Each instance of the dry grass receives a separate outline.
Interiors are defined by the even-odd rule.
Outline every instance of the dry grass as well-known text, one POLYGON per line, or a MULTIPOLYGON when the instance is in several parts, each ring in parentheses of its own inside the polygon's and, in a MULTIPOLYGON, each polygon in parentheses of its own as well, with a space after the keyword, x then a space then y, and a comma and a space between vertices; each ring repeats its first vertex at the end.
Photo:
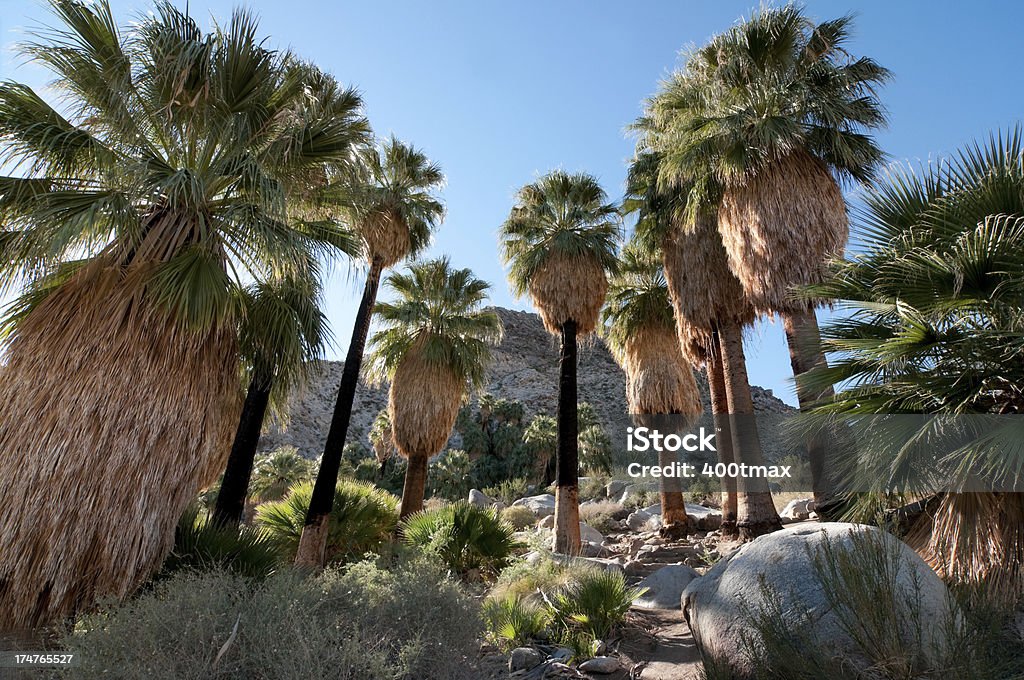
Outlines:
POLYGON ((529 283, 529 294, 534 305, 538 310, 547 331, 556 335, 561 332, 561 325, 567 320, 576 320, 577 332, 580 337, 593 333, 597 327, 600 311, 605 301, 608 285, 606 271, 600 262, 590 257, 569 257, 553 251, 546 259, 529 283))
POLYGON ((825 262, 832 257, 841 255, 848 237, 848 222, 845 203, 840 188, 824 164, 806 152, 798 151, 768 166, 745 183, 727 190, 721 203, 718 227, 728 256, 729 266, 741 282, 744 290, 759 313, 796 311, 807 307, 808 302, 790 299, 791 287, 819 282, 825 262))
POLYGON ((584 503, 580 505, 580 520, 603 534, 616 530, 618 526, 617 516, 622 514, 625 507, 615 501, 608 500, 584 503))
POLYGON ((393 212, 388 210, 374 211, 361 221, 359 229, 360 234, 367 248, 367 254, 370 259, 380 258, 383 268, 388 268, 402 260, 410 250, 411 245, 408 227, 400 217, 393 212))
POLYGON ((420 352, 412 349, 397 367, 389 392, 389 408, 396 447, 404 457, 423 456, 429 457, 441 451, 451 434, 466 388, 466 381, 458 377, 454 371, 436 362, 425 360, 420 352))
POLYGON ((86 269, 54 293, 26 318, 7 350, 7 364, 0 376, 0 498, 17 512, 8 515, 0 527, 0 630, 35 626, 58 619, 103 597, 125 597, 158 567, 172 546, 175 525, 190 500, 223 469, 241 402, 234 331, 229 327, 200 336, 186 330, 141 295, 141 287, 116 268, 99 263, 86 269))

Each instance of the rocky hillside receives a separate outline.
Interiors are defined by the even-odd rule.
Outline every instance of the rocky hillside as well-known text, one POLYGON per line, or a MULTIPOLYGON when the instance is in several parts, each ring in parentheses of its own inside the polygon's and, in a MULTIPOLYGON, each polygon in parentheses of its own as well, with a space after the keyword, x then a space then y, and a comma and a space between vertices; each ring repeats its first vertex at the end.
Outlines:
MULTIPOLYGON (((539 413, 554 414, 557 401, 558 341, 546 332, 537 314, 497 308, 505 329, 504 340, 494 352, 494 361, 487 375, 487 391, 497 396, 522 402, 529 416, 539 413)), ((287 427, 272 426, 261 440, 261 449, 267 450, 286 444, 295 446, 306 456, 315 457, 320 454, 334 404, 343 366, 343 362, 324 362, 321 370, 304 389, 295 394, 290 403, 287 427)), ((602 341, 596 338, 582 343, 579 355, 579 398, 594 405, 600 417, 609 424, 626 415, 624 376, 602 341)), ((358 390, 348 440, 365 442, 372 420, 387 403, 387 390, 361 384, 358 390)), ((765 413, 780 413, 793 410, 767 390, 754 386, 753 395, 756 410, 765 413)), ((706 408, 708 404, 706 383, 702 375, 698 377, 706 408)))

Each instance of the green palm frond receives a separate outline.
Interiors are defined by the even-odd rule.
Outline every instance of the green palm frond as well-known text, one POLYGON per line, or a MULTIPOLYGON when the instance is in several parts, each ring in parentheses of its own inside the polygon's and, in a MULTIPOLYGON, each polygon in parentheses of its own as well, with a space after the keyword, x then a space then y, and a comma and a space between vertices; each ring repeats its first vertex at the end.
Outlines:
POLYGON ((529 284, 549 256, 555 255, 593 259, 611 273, 618 268, 617 246, 620 235, 620 222, 618 208, 609 201, 595 177, 584 173, 571 174, 557 169, 520 189, 512 212, 501 228, 502 256, 509 269, 509 277, 514 293, 518 296, 526 294, 529 284))
POLYGON ((610 280, 606 303, 602 313, 605 339, 616 352, 622 350, 628 341, 646 329, 656 328, 668 330, 671 334, 675 335, 675 321, 662 261, 658 251, 641 246, 635 237, 623 250, 618 271, 610 280))
POLYGON ((101 257, 114 266, 142 265, 148 274, 131 281, 188 322, 201 328, 230 320, 238 289, 252 280, 269 280, 282 273, 308 269, 307 261, 355 252, 355 241, 343 226, 311 218, 316 207, 311 190, 351 176, 371 135, 357 93, 289 53, 268 49, 258 34, 258 22, 250 12, 237 9, 226 22, 205 33, 190 16, 166 2, 159 2, 150 15, 127 27, 117 26, 107 1, 50 0, 53 26, 36 31, 22 47, 22 55, 53 73, 52 88, 61 99, 60 112, 30 86, 12 82, 0 83, 0 162, 20 176, 0 177, 0 224, 6 233, 0 284, 6 287, 48 279, 68 261, 101 257))
POLYGON ((387 286, 395 295, 395 301, 378 303, 374 310, 382 327, 370 341, 371 354, 368 371, 369 376, 378 382, 391 379, 402 360, 415 349, 423 360, 447 367, 476 388, 483 384, 484 372, 490 361, 491 347, 501 341, 502 329, 500 318, 492 309, 485 309, 490 284, 475 277, 470 269, 454 269, 446 257, 410 265, 404 272, 392 273, 387 279, 387 286))

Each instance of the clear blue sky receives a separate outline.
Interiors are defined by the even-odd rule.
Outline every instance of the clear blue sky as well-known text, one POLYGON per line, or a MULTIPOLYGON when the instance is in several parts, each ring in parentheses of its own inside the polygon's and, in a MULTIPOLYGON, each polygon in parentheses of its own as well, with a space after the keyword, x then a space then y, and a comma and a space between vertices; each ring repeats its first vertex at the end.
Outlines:
MULTIPOLYGON (((620 196, 632 144, 623 129, 639 114, 642 100, 654 91, 660 78, 678 64, 680 50, 724 29, 755 6, 756 2, 528 0, 513 2, 253 1, 248 3, 262 18, 262 30, 273 46, 288 46, 362 90, 370 119, 379 135, 394 134, 423 148, 446 171, 448 216, 432 248, 494 283, 493 301, 500 305, 528 309, 528 302, 512 300, 497 253, 496 230, 508 212, 516 188, 551 169, 585 170, 599 177, 611 196, 620 196)), ((891 115, 891 125, 878 139, 895 160, 927 160, 1024 118, 1024 88, 1019 31, 1024 22, 1024 5, 995 1, 943 2, 808 2, 809 13, 821 20, 854 11, 858 16, 851 51, 872 56, 896 74, 882 95, 891 115)), ((795 404, 786 348, 779 323, 755 327, 747 340, 750 379, 795 404)), ((0 77, 42 86, 46 73, 22 64, 12 51, 26 27, 46 16, 40 2, 0 0, 0 77)), ((362 282, 339 271, 328 287, 328 311, 338 342, 331 355, 344 354, 362 282)), ((191 13, 207 22, 210 16, 226 17, 236 3, 218 0, 191 0, 191 13)), ((127 20, 149 8, 143 0, 113 0, 117 14, 127 20)))

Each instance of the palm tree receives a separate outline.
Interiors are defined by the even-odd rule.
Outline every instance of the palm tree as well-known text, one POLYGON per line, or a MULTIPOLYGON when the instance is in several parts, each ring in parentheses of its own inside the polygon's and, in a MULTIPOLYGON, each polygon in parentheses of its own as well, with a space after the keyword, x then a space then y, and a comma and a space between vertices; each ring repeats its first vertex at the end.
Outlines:
POLYGON ((500 319, 493 310, 484 309, 490 284, 476 278, 469 269, 453 269, 446 257, 411 265, 406 273, 394 273, 388 277, 387 285, 395 297, 395 302, 377 303, 376 312, 382 325, 371 341, 370 378, 376 382, 391 381, 388 406, 396 448, 408 461, 400 512, 402 519, 422 509, 429 459, 441 451, 450 436, 468 387, 481 388, 491 357, 490 346, 500 342, 502 331, 500 319))
POLYGON ((891 442, 873 435, 850 461, 854 490, 941 490, 934 508, 908 536, 941 573, 959 582, 984 582, 1013 602, 1024 592, 1024 494, 1008 492, 1020 490, 1019 447, 1024 431, 1017 418, 987 418, 990 414, 1024 414, 1024 276, 1024 134, 1019 127, 1008 134, 993 136, 987 144, 970 146, 950 160, 917 171, 899 167, 868 190, 860 220, 865 243, 858 257, 835 263, 826 282, 810 289, 809 294, 835 297, 850 315, 824 327, 824 344, 833 362, 804 376, 812 390, 836 383, 844 386, 831 402, 817 407, 818 412, 872 425, 853 428, 856 432, 886 433, 879 425, 891 422, 906 429, 891 442), (936 417, 866 417, 875 415, 918 414, 936 417), (979 480, 1002 480, 996 486, 979 487, 979 480), (918 459, 911 441, 921 441, 918 459), (955 449, 943 447, 955 439, 955 449))
POLYGON ((303 457, 295 447, 283 446, 258 457, 255 463, 249 489, 249 497, 260 503, 279 500, 284 497, 290 488, 299 484, 312 481, 316 467, 316 462, 303 457))
MULTIPOLYGON (((719 193, 718 226, 731 268, 758 313, 782 315, 795 377, 824 362, 814 308, 818 301, 792 294, 795 287, 821 282, 827 260, 843 252, 848 234, 847 208, 838 182, 871 180, 884 155, 868 133, 885 124, 885 114, 875 92, 889 77, 889 72, 867 57, 854 58, 845 48, 853 21, 850 15, 815 25, 799 6, 791 4, 781 8, 763 8, 689 55, 684 72, 673 78, 663 90, 664 106, 670 111, 658 148, 665 153, 663 169, 668 174, 694 181, 694 192, 706 198, 719 193)), ((822 466, 823 442, 811 441, 808 447, 816 496, 823 504, 828 495, 822 466)), ((832 392, 814 393, 798 382, 798 398, 803 411, 832 392)))
POLYGON ((620 236, 618 213, 595 178, 586 174, 569 174, 560 170, 552 172, 518 191, 516 204, 501 229, 503 259, 509 267, 509 278, 516 296, 528 294, 539 311, 546 329, 561 338, 558 422, 558 453, 556 461, 556 503, 554 548, 556 552, 570 554, 578 552, 580 545, 578 500, 577 337, 594 333, 607 288, 607 274, 617 269, 616 248, 620 236))
MULTIPOLYGON (((639 144, 640 151, 630 171, 628 209, 639 211, 637 238, 648 248, 661 248, 668 291, 674 308, 681 350, 692 364, 705 366, 716 429, 720 462, 759 465, 762 461, 760 442, 755 422, 742 344, 742 330, 755 319, 754 310, 729 266, 712 212, 707 207, 698 210, 688 185, 659 187, 662 155, 647 146, 658 131, 656 121, 648 118, 637 125, 645 133, 639 144)), ((782 527, 765 480, 723 479, 723 534, 750 538, 782 527)), ((656 115, 661 115, 657 99, 650 105, 656 115)))
POLYGON ((275 281, 254 283, 242 292, 243 319, 240 330, 240 346, 248 367, 249 385, 234 440, 220 486, 214 511, 214 519, 225 526, 237 526, 242 520, 255 457, 264 420, 272 395, 283 409, 290 390, 306 377, 306 369, 321 356, 329 335, 326 319, 319 308, 319 288, 311 282, 287 278, 275 281))
MULTIPOLYGON (((655 428, 684 430, 692 426, 704 412, 691 364, 683 357, 660 252, 644 247, 634 238, 623 251, 619 273, 611 279, 608 298, 602 317, 605 327, 605 336, 614 356, 627 376, 627 402, 634 419, 640 424, 655 428)), ((660 492, 665 534, 686 537, 688 520, 679 477, 662 477, 660 492)), ((666 466, 674 462, 672 453, 663 450, 659 455, 659 465, 666 466)))
POLYGON ((555 482, 555 470, 552 464, 555 460, 558 449, 558 425, 556 419, 545 414, 538 414, 530 422, 523 434, 523 439, 535 461, 534 469, 544 486, 549 486, 555 482))
POLYGON ((362 240, 369 268, 346 357, 336 402, 296 559, 296 565, 314 567, 323 566, 328 530, 328 523, 361 367, 365 345, 382 272, 408 257, 415 257, 425 248, 444 215, 443 204, 432 194, 445 182, 441 170, 420 151, 392 137, 367 155, 365 177, 353 187, 349 182, 342 182, 324 192, 324 200, 339 207, 349 223, 354 226, 362 240))
POLYGON ((190 500, 223 469, 241 400, 238 367, 236 290, 250 280, 264 280, 279 272, 301 272, 339 232, 331 221, 309 219, 296 190, 348 174, 354 153, 370 134, 358 94, 287 53, 268 50, 257 36, 257 21, 244 10, 206 34, 191 18, 165 2, 129 28, 118 27, 108 4, 51 0, 56 26, 24 46, 25 57, 51 70, 62 104, 60 113, 30 87, 12 82, 0 83, 0 141, 3 166, 19 168, 20 177, 0 177, 0 220, 3 224, 3 283, 28 286, 9 314, 5 364, 0 384, 0 492, 14 507, 35 509, 7 518, 0 529, 5 555, 0 574, 0 627, 31 627, 58 618, 100 597, 124 597, 157 567, 172 545, 175 524, 190 500))
POLYGON ((389 411, 385 408, 380 411, 373 421, 368 435, 368 439, 374 451, 375 457, 380 467, 379 476, 383 476, 388 461, 394 456, 395 446, 389 411))

